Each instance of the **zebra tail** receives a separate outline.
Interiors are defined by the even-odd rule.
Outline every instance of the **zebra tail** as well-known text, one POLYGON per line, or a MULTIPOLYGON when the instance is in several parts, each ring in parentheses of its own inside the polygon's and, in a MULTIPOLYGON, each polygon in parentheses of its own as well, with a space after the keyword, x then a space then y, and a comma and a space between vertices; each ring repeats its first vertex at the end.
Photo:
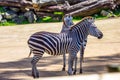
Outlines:
POLYGON ((32 50, 30 48, 30 52, 28 56, 29 58, 32 52, 32 50))

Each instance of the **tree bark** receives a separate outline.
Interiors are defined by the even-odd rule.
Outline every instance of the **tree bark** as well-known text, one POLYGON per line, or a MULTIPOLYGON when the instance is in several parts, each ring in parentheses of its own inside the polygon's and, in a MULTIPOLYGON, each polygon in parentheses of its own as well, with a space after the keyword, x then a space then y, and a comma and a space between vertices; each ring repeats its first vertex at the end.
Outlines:
POLYGON ((93 1, 87 1, 76 4, 67 9, 66 13, 70 13, 71 15, 78 16, 87 16, 97 13, 103 9, 111 9, 113 7, 114 1, 112 0, 95 0, 93 1))
POLYGON ((33 8, 33 6, 31 2, 27 2, 26 0, 26 2, 22 2, 22 0, 20 2, 16 0, 17 1, 11 0, 0 0, 0 6, 4 6, 13 7, 26 8, 33 8))
POLYGON ((114 1, 116 6, 119 5, 120 5, 120 0, 116 0, 114 1))
POLYGON ((99 12, 103 9, 110 9, 118 5, 120 5, 120 0, 66 0, 67 1, 69 2, 65 2, 65 0, 60 0, 55 0, 57 1, 57 5, 49 5, 52 3, 47 3, 45 4, 50 4, 48 5, 50 6, 46 5, 43 7, 39 7, 39 5, 37 4, 35 4, 27 0, 28 1, 24 0, 0 0, 0 6, 17 7, 24 9, 26 9, 26 8, 34 10, 36 13, 40 13, 38 15, 41 13, 42 14, 46 13, 46 15, 49 15, 49 12, 51 17, 51 13, 58 11, 64 12, 66 14, 70 13, 71 14, 74 16, 86 16, 94 14, 99 12))

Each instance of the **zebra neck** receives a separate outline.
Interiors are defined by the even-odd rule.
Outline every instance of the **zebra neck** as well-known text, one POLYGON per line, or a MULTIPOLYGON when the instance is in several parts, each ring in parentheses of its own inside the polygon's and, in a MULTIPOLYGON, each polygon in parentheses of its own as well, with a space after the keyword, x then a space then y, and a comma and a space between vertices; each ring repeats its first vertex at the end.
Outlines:
POLYGON ((74 37, 75 36, 81 40, 85 40, 88 36, 89 35, 88 30, 89 29, 84 29, 86 28, 82 29, 77 29, 72 31, 71 33, 74 37))
POLYGON ((71 34, 74 38, 75 39, 76 37, 77 44, 80 45, 86 40, 89 34, 88 31, 89 30, 87 26, 90 26, 86 24, 80 24, 76 26, 71 32, 71 34))

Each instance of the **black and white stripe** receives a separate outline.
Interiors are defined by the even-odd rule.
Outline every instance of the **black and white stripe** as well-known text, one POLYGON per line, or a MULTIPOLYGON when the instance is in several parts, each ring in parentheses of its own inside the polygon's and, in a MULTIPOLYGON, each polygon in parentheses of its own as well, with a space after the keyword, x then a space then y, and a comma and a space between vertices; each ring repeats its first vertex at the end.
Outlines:
MULTIPOLYGON (((71 14, 66 14, 63 18, 63 24, 62 28, 61 33, 69 31, 69 29, 70 29, 73 24, 74 26, 73 20, 72 22, 73 16, 72 18, 71 14)), ((80 53, 83 57, 84 59, 84 51, 86 47, 87 41, 87 39, 85 39, 81 45, 81 48, 80 53)), ((66 57, 64 53, 63 58, 63 66, 62 71, 65 71, 66 63, 66 57)))
MULTIPOLYGON (((64 55, 65 53, 69 53, 68 66, 68 74, 73 74, 73 69, 72 69, 74 61, 76 62, 76 56, 81 47, 82 44, 85 40, 89 34, 95 37, 102 38, 103 35, 101 31, 97 29, 97 28, 94 24, 94 19, 90 17, 85 19, 84 19, 80 22, 72 26, 70 30, 66 32, 62 33, 58 33, 42 32, 38 32, 34 34, 29 38, 28 43, 29 46, 31 50, 32 53, 33 51, 34 57, 33 57, 31 62, 32 64, 32 71, 33 77, 37 78, 38 76, 39 78, 39 74, 36 67, 36 64, 40 58, 41 58, 44 53, 45 52, 46 52, 51 55, 62 55, 62 54, 64 55)), ((80 63, 81 69, 80 67, 80 72, 82 72, 82 59, 81 61, 81 65, 80 63)), ((75 63, 75 68, 76 68, 76 64, 78 63, 75 63)), ((74 70, 76 71, 76 69, 74 70)))

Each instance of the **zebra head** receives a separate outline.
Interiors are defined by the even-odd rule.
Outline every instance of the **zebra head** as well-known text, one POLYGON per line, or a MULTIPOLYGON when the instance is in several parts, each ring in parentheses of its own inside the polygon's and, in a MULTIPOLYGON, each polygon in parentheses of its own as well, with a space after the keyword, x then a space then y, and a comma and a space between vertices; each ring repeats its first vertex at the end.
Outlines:
POLYGON ((101 39, 103 37, 103 33, 98 29, 94 23, 95 22, 94 18, 90 17, 88 18, 87 19, 90 24, 89 29, 89 34, 93 36, 99 38, 97 39, 101 39))
POLYGON ((72 18, 71 14, 67 14, 63 17, 63 21, 64 25, 69 26, 73 25, 73 20, 72 22, 73 16, 72 18))

